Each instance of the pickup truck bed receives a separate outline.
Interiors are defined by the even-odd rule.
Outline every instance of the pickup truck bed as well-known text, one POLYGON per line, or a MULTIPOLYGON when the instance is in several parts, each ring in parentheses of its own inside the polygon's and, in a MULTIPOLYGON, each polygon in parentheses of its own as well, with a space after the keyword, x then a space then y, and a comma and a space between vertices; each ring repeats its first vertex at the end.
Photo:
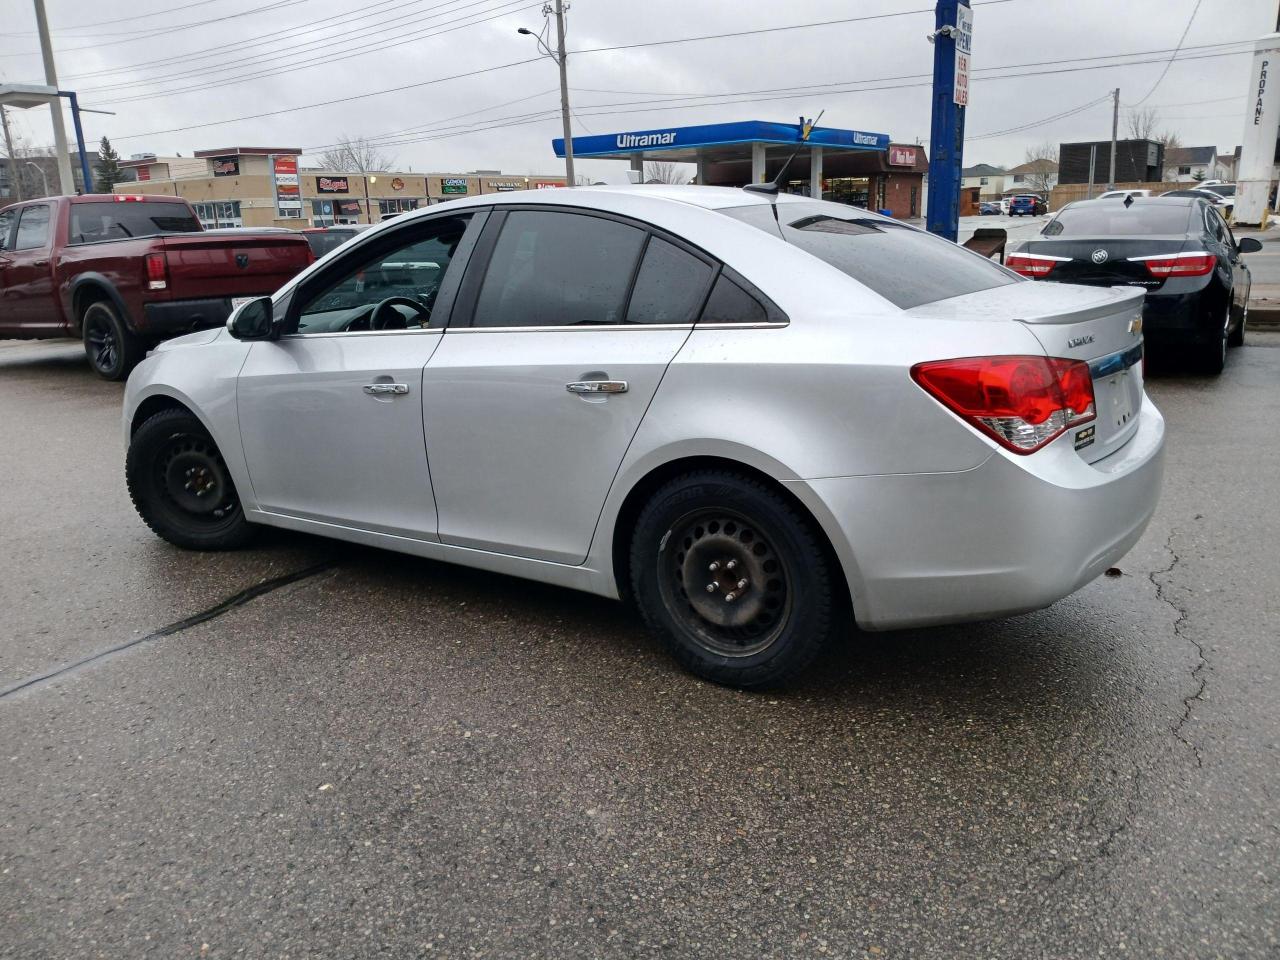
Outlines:
POLYGON ((304 236, 289 232, 204 232, 186 200, 160 196, 89 195, 40 199, 0 209, 0 337, 31 339, 74 337, 83 339, 90 365, 106 379, 122 379, 158 340, 224 323, 237 299, 268 295, 315 259, 304 236))

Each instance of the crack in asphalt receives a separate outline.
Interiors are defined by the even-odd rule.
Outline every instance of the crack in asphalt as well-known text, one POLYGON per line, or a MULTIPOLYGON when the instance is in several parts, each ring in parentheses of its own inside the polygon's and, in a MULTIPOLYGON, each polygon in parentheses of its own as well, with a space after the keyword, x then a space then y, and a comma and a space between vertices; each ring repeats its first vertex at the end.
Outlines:
POLYGON ((47 672, 28 677, 0 691, 0 701, 22 693, 78 671, 90 665, 142 644, 176 634, 219 617, 271 592, 331 570, 339 564, 337 560, 329 559, 292 572, 268 579, 238 592, 203 611, 148 633, 47 672))
POLYGON ((1193 752, 1197 767, 1203 767, 1203 760, 1199 747, 1183 733, 1184 727, 1190 722, 1195 703, 1203 701, 1208 679, 1203 674, 1208 665, 1203 645, 1193 637, 1183 633, 1182 627, 1189 617, 1189 611, 1167 596, 1167 581, 1181 562, 1181 558, 1172 545, 1177 531, 1171 531, 1165 543, 1165 550, 1173 557, 1168 567, 1150 573, 1149 578, 1155 589, 1157 599, 1169 605, 1177 614, 1173 626, 1175 636, 1185 640, 1195 648, 1198 662, 1190 674, 1196 687, 1193 693, 1183 699, 1183 714, 1170 729, 1173 736, 1193 752), (1167 578, 1164 583, 1158 577, 1167 578))

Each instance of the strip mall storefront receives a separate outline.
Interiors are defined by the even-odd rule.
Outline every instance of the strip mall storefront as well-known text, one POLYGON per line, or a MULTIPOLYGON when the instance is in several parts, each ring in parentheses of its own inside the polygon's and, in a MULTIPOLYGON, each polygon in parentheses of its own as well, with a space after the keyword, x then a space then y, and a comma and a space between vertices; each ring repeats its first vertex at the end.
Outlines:
POLYGON ((205 228, 278 226, 294 228, 376 222, 424 206, 472 195, 565 186, 565 178, 548 175, 511 175, 491 172, 456 174, 416 174, 409 172, 352 173, 312 170, 300 166, 300 150, 293 148, 235 148, 196 152, 197 166, 188 157, 177 177, 169 172, 178 166, 171 158, 140 158, 123 164, 134 169, 139 180, 115 185, 116 194, 165 194, 188 199, 205 228))

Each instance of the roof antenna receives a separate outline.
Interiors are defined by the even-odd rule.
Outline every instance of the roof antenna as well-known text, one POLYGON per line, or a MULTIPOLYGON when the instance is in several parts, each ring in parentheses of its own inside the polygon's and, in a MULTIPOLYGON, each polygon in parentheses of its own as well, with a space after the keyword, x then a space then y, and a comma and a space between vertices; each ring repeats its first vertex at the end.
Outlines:
POLYGON ((783 179, 791 163, 806 143, 825 111, 821 110, 815 119, 806 121, 801 116, 801 145, 789 156, 772 182, 759 184, 754 183, 746 185, 742 188, 746 191, 764 194, 776 199, 779 193, 783 179))

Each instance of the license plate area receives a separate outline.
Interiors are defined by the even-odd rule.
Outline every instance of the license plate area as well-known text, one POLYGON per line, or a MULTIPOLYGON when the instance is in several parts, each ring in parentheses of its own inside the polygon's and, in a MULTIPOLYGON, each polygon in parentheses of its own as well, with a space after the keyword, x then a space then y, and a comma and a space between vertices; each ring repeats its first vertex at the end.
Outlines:
POLYGON ((1090 368, 1093 379, 1096 419, 1071 433, 1075 449, 1087 460, 1092 461, 1105 456, 1126 442, 1136 429, 1143 388, 1141 363, 1143 350, 1141 342, 1132 348, 1091 361, 1090 368))

